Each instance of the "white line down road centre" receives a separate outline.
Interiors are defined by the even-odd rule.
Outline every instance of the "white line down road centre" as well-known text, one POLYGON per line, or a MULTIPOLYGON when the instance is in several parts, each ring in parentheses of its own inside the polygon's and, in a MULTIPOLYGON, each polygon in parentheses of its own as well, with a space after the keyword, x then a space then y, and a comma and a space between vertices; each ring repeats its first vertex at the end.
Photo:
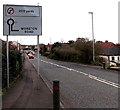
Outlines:
POLYGON ((3 5, 3 15, 4 13, 3 18, 4 16, 3 21, 4 19, 3 24, 3 28, 4 26, 3 33, 5 35, 42 35, 42 7, 40 6, 34 6, 24 5, 26 6, 22 5, 3 5))

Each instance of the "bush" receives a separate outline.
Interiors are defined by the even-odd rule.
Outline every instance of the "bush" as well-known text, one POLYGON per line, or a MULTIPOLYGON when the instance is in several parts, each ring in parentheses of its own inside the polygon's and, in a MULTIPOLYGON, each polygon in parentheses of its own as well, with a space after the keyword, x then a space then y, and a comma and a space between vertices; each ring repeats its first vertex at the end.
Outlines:
POLYGON ((44 56, 48 57, 50 54, 49 52, 44 52, 43 55, 44 56))
POLYGON ((100 61, 96 61, 91 63, 94 65, 99 66, 103 66, 103 63, 98 62, 100 61))
POLYGON ((80 57, 81 59, 79 52, 73 48, 67 45, 62 45, 61 49, 60 47, 58 47, 54 48, 54 53, 49 56, 49 57, 54 59, 57 60, 69 61, 74 62, 80 62, 80 57))
MULTIPOLYGON (((22 66, 22 57, 20 52, 18 51, 10 50, 9 55, 9 79, 11 84, 17 77, 21 75, 20 72, 21 74, 22 66)), ((6 59, 6 55, 3 54, 2 57, 2 88, 8 87, 7 86, 7 60, 6 61, 7 57, 6 59)))
MULTIPOLYGON (((51 50, 49 57, 57 60, 62 60, 67 61, 78 62, 87 64, 91 64, 93 56, 93 47, 92 49, 93 42, 86 38, 79 38, 74 42, 75 41, 70 41, 67 43, 60 43, 58 42, 53 44, 51 50)), ((95 56, 96 54, 95 58, 101 51, 101 45, 100 47, 99 43, 95 43, 95 56)), ((97 62, 96 63, 97 65, 97 62)))
POLYGON ((5 62, 7 62, 6 58, 7 59, 5 55, 3 53, 2 56, 2 87, 6 87, 7 85, 7 63, 5 62))

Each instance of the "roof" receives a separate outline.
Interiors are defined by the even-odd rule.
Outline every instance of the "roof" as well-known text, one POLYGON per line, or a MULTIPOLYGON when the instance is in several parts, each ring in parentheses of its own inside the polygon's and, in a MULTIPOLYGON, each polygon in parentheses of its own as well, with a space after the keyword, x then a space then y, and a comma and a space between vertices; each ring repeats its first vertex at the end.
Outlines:
POLYGON ((103 53, 101 54, 106 55, 109 56, 107 55, 114 56, 120 55, 120 46, 118 46, 111 42, 105 41, 107 42, 100 43, 103 45, 101 45, 103 49, 103 53))
POLYGON ((111 56, 120 56, 120 47, 115 46, 113 47, 106 48, 104 49, 102 54, 104 55, 111 56))
POLYGON ((114 43, 110 42, 103 42, 102 45, 103 48, 107 48, 114 47, 116 45, 114 43))

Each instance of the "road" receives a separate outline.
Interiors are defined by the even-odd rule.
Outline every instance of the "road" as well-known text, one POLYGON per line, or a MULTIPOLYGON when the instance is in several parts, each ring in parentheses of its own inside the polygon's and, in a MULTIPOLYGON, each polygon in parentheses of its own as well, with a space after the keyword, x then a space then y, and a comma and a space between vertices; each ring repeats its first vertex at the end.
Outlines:
MULTIPOLYGON (((118 90, 120 87, 120 86, 118 83, 118 73, 113 71, 105 70, 99 67, 94 67, 86 65, 79 64, 66 62, 52 60, 45 57, 40 56, 39 63, 39 68, 40 74, 46 81, 49 86, 52 87, 52 84, 53 80, 57 80, 56 79, 60 81, 60 86, 61 100, 65 108, 118 108, 118 90)), ((31 63, 36 67, 37 70, 37 58, 33 59, 30 59, 31 63)))

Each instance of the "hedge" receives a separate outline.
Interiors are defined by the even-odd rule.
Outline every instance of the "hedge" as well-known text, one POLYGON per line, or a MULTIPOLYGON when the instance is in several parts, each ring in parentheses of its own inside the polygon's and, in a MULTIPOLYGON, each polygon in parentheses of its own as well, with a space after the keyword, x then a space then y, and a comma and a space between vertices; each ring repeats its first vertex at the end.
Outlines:
MULTIPOLYGON (((17 77, 21 75, 22 65, 22 57, 20 52, 19 51, 11 50, 10 49, 9 56, 9 75, 10 83, 12 83, 17 77)), ((7 60, 5 59, 7 59, 6 56, 7 55, 2 54, 2 88, 6 88, 7 86, 7 60)))

